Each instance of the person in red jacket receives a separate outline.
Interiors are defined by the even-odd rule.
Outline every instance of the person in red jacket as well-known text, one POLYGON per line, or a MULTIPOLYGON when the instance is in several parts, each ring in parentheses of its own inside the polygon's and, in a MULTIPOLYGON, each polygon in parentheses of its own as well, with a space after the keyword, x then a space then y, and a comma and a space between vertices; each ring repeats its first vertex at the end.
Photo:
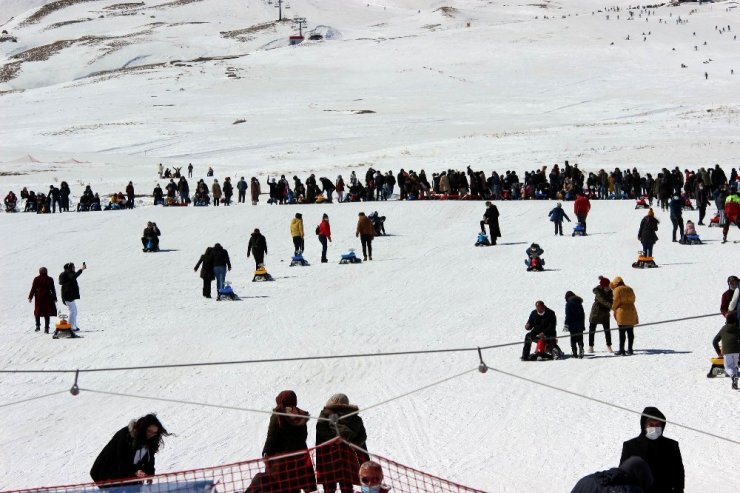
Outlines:
POLYGON ((586 225, 586 219, 588 214, 590 210, 590 201, 583 193, 579 193, 574 203, 574 212, 576 216, 579 223, 583 225, 584 231, 584 236, 587 232, 586 225))
POLYGON ((725 200, 724 210, 725 222, 723 226, 723 239, 722 243, 727 243, 727 236, 730 226, 734 224, 740 228, 740 196, 736 188, 734 186, 730 189, 730 193, 725 200))
POLYGON ((720 313, 726 318, 729 312, 737 312, 738 299, 740 298, 740 289, 738 286, 738 277, 733 275, 732 275, 727 278, 728 290, 724 292, 721 298, 721 302, 720 313))
POLYGON ((317 229, 318 238, 322 245, 322 250, 321 263, 328 263, 327 254, 327 241, 330 242, 332 241, 331 236, 331 232, 329 220, 327 214, 323 214, 321 222, 317 229))
POLYGON ((33 281, 31 289, 28 298, 30 304, 35 297, 34 317, 35 315, 35 331, 40 331, 40 320, 43 316, 45 323, 45 327, 44 332, 48 334, 50 326, 50 316, 57 316, 57 310, 56 305, 57 297, 53 279, 48 276, 48 272, 46 267, 39 268, 39 275, 33 281))

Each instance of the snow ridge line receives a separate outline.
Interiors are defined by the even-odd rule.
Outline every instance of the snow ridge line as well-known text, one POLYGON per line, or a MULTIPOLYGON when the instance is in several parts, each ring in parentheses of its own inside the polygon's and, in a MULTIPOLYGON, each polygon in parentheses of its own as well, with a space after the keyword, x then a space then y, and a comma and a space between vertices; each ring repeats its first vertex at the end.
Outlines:
MULTIPOLYGON (((139 366, 90 368, 86 369, 0 369, 0 374, 66 373, 103 372, 162 369, 191 367, 220 366, 247 364, 330 360, 335 359, 350 359, 370 357, 417 355, 464 352, 478 352, 486 350, 522 345, 523 341, 519 341, 482 346, 461 348, 451 348, 370 353, 357 353, 334 355, 302 356, 296 357, 243 360, 168 364, 139 366)), ((645 323, 635 325, 634 327, 645 327, 718 316, 722 314, 718 312, 707 314, 690 316, 645 323)), ((601 333, 606 331, 602 329, 593 333, 601 333)))

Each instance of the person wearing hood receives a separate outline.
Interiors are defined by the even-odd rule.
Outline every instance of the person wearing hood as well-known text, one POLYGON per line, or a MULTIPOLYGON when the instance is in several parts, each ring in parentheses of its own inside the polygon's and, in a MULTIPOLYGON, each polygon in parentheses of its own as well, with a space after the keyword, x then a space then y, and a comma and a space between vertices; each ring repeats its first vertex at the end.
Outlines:
POLYGON ((617 276, 611 281, 610 286, 613 292, 613 299, 612 308, 619 331, 619 350, 617 354, 622 356, 633 354, 634 333, 633 328, 639 323, 639 319, 635 304, 636 297, 632 288, 626 285, 621 277, 617 276), (628 348, 625 354, 625 338, 628 338, 628 348))
POLYGON ((170 436, 155 414, 149 414, 136 420, 132 420, 128 425, 117 432, 98 455, 90 471, 90 476, 97 483, 134 478, 144 478, 155 474, 155 455, 163 444, 164 437, 170 436))
POLYGON ((734 391, 738 389, 738 358, 740 354, 740 329, 738 326, 738 318, 736 312, 731 312, 726 315, 725 323, 713 340, 713 346, 719 357, 723 357, 724 361, 725 372, 731 377, 732 381, 731 387, 734 391), (720 349, 719 344, 720 340, 722 344, 720 349))
POLYGON ((304 251, 304 230, 302 218, 302 213, 296 213, 290 224, 290 230, 293 242, 294 248, 294 254, 298 255, 299 253, 304 251))
POLYGON ((555 225, 555 235, 563 236, 562 228, 563 220, 565 218, 568 222, 572 222, 563 209, 562 205, 559 201, 556 205, 556 207, 551 210, 548 215, 550 219, 555 225))
POLYGON ((657 233, 659 222, 655 217, 653 209, 651 207, 646 215, 642 220, 638 232, 638 241, 642 242, 643 253, 645 256, 652 257, 653 249, 654 244, 658 241, 657 233))
POLYGON ((353 493, 353 483, 357 482, 360 465, 368 460, 366 440, 367 434, 357 405, 350 404, 348 397, 344 394, 334 394, 327 402, 320 414, 316 427, 316 475, 318 483, 323 485, 323 492, 328 493, 335 493, 338 483, 341 493, 353 493), (349 442, 362 450, 351 447, 344 442, 349 442), (336 427, 331 423, 331 419, 336 419, 336 427), (342 440, 332 441, 339 436, 342 440), (323 446, 327 441, 332 443, 323 446))
POLYGON ((583 307, 583 299, 569 290, 565 295, 566 306, 565 307, 565 330, 570 332, 570 342, 573 357, 582 359, 584 355, 584 348, 583 333, 585 330, 585 315, 583 307))
POLYGON ((599 285, 592 290, 595 296, 589 318, 589 344, 588 353, 594 353, 594 343, 596 328, 600 323, 604 329, 605 338, 608 352, 613 353, 612 348, 610 324, 610 314, 613 302, 613 294, 610 287, 610 280, 602 276, 599 276, 599 285))
POLYGON ((641 431, 639 436, 623 443, 621 462, 633 456, 639 457, 646 461, 650 467, 654 481, 652 487, 647 489, 645 493, 683 493, 685 479, 683 462, 678 442, 665 437, 663 433, 666 423, 665 415, 655 407, 646 407, 643 411, 640 420, 641 431))
POLYGON ((225 284, 226 269, 231 270, 231 265, 228 251, 222 247, 221 243, 216 243, 212 249, 213 271, 217 286, 217 300, 220 300, 220 292, 225 284))
POLYGON ((256 228, 251 235, 248 245, 247 257, 250 257, 250 254, 253 254, 256 266, 256 269, 259 265, 264 263, 264 256, 267 252, 266 238, 261 234, 259 229, 256 228))
POLYGON ((50 327, 50 316, 57 316, 57 307, 56 309, 57 296, 53 279, 48 275, 48 271, 46 267, 40 267, 38 276, 34 278, 28 298, 30 304, 35 297, 34 315, 35 319, 35 332, 40 331, 40 320, 43 316, 45 324, 44 332, 48 334, 50 327))
POLYGON ((201 269, 200 276, 203 281, 202 295, 206 298, 211 298, 211 290, 212 282, 215 278, 213 266, 213 258, 212 254, 213 248, 208 246, 204 253, 200 257, 193 270, 197 273, 199 266, 201 269))
POLYGON ((720 312, 725 318, 731 312, 737 312, 737 308, 740 297, 740 290, 738 276, 732 275, 727 278, 728 289, 722 294, 721 301, 720 312))
POLYGON ((313 467, 307 448, 307 423, 309 419, 309 413, 297 407, 297 395, 291 390, 286 390, 279 393, 276 397, 276 405, 270 418, 267 434, 262 454, 265 459, 266 468, 269 472, 270 481, 279 484, 283 493, 298 493, 302 490, 307 493, 317 491, 313 467), (287 457, 273 457, 302 451, 306 453, 291 455, 287 457))
POLYGON ((645 460, 639 457, 629 457, 617 468, 602 471, 586 476, 580 480, 571 491, 571 493, 646 493, 652 485, 654 480, 650 467, 645 460))

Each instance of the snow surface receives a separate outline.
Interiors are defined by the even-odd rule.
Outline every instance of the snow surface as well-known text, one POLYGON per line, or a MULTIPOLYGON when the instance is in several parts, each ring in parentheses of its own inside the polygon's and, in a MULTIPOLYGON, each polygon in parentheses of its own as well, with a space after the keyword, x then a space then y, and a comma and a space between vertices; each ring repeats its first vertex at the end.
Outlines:
MULTIPOLYGON (((41 61, 24 62, 16 77, 0 85, 0 194, 68 180, 76 196, 88 182, 101 196, 121 190, 132 179, 139 193, 148 193, 156 182, 155 165, 196 166, 196 179, 212 164, 218 177, 349 174, 350 170, 465 167, 522 171, 568 159, 588 170, 624 165, 651 172, 662 166, 737 165, 740 92, 731 68, 740 68, 736 2, 659 8, 648 20, 595 11, 592 2, 565 0, 538 6, 462 0, 451 15, 443 14, 440 1, 291 0, 290 16, 306 16, 309 31, 319 26, 334 39, 272 49, 293 32, 289 23, 273 25, 274 8, 266 3, 207 0, 179 5, 148 1, 133 15, 114 15, 113 0, 75 4, 52 13, 36 24, 20 25, 40 4, 1 0, 2 23, 19 42, 0 44, 0 64, 26 49, 92 35, 41 61), (730 24, 733 32, 718 33, 713 26, 730 24)), ((565 290, 574 290, 589 303, 598 275, 621 276, 635 289, 642 322, 714 312, 739 251, 736 243, 719 245, 719 230, 700 228, 706 246, 686 247, 668 242, 669 219, 664 212, 655 253, 661 269, 632 271, 640 212, 630 203, 594 203, 587 238, 551 238, 550 202, 501 203, 503 246, 473 249, 482 204, 433 202, 307 206, 164 209, 143 206, 133 211, 46 216, 1 214, 0 271, 7 281, 1 285, 2 369, 83 368, 474 346, 521 340, 524 322, 536 299, 543 299, 562 319, 565 290), (33 332, 32 308, 25 301, 35 271, 44 264, 55 278, 67 261, 89 264, 81 279, 80 323, 85 339, 61 342, 33 332), (334 233, 330 259, 359 244, 353 235, 358 210, 376 210, 387 216, 389 237, 376 239, 374 262, 355 266, 318 263, 319 246, 311 234, 323 211, 330 214, 334 233), (218 241, 230 250, 235 269, 228 275, 243 302, 217 303, 200 297, 200 278, 191 270, 204 248, 218 241), (249 232, 257 226, 266 234, 274 283, 251 284, 253 260, 244 258, 249 232), (290 268, 289 220, 297 210, 304 212, 310 268, 290 268), (147 220, 155 220, 163 230, 162 254, 142 255, 138 238, 147 220), (525 274, 523 250, 534 240, 544 246, 549 273, 525 274)), ((621 443, 640 431, 636 416, 489 372, 469 375, 364 413, 370 450, 417 468, 489 491, 566 491, 584 474, 617 465, 621 443)), ((157 456, 159 471, 207 466, 260 456, 267 425, 267 416, 82 393, 6 407, 0 433, 1 489, 84 481, 95 456, 112 434, 130 419, 155 410, 175 436, 157 456)), ((487 364, 636 410, 655 404, 672 420, 737 440, 738 410, 726 379, 706 380, 712 338, 722 323, 719 317, 638 329, 635 357, 608 357, 600 336, 595 357, 527 365, 518 361, 519 347, 486 351, 487 364)), ((478 365, 476 354, 457 354, 131 372, 82 374, 80 387, 269 410, 279 390, 294 388, 301 406, 316 416, 329 395, 342 391, 363 408, 478 365)), ((738 447, 670 425, 665 434, 680 441, 687 471, 687 491, 731 491, 737 480, 738 447)), ((71 375, 2 375, 3 403, 69 388, 71 375)))

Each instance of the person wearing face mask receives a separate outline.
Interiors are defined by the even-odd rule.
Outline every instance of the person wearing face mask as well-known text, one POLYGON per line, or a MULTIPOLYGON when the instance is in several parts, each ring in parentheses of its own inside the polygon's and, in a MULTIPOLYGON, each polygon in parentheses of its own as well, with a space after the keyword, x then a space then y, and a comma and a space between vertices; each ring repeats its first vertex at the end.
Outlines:
POLYGON ((388 493, 391 489, 383 483, 383 473, 381 465, 373 461, 366 461, 360 466, 359 475, 360 484, 362 493, 388 493))
POLYGON ((640 419, 641 429, 640 435, 623 443, 623 447, 620 462, 624 462, 627 458, 634 456, 640 457, 648 463, 652 472, 654 481, 652 486, 645 493, 684 493, 684 468, 678 442, 665 437, 663 433, 666 423, 666 419, 662 412, 655 407, 646 407, 643 411, 640 419))

